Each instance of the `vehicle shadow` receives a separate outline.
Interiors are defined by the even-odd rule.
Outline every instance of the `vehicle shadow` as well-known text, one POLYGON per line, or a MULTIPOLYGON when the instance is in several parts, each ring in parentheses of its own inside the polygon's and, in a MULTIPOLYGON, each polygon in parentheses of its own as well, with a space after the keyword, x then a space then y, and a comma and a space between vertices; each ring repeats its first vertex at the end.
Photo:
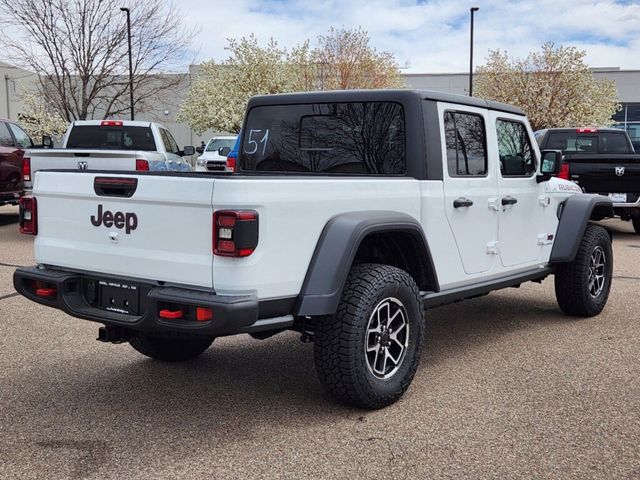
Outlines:
MULTIPOLYGON (((300 344, 295 333, 286 333, 263 342, 247 339, 218 339, 209 351, 194 361, 170 364, 153 361, 138 355, 126 345, 101 345, 80 356, 72 377, 51 374, 51 369, 32 369, 23 380, 22 385, 38 385, 32 390, 22 393, 47 418, 47 409, 72 411, 73 415, 58 415, 59 426, 73 430, 99 431, 103 428, 117 437, 128 434, 133 426, 143 424, 146 436, 166 436, 168 432, 188 432, 191 438, 215 436, 226 441, 250 438, 254 429, 262 429, 266 423, 270 429, 305 427, 310 423, 327 425, 340 420, 356 420, 367 412, 337 405, 324 392, 315 374, 312 344, 300 344), (82 424, 86 418, 91 418, 91 425, 82 424)), ((430 367, 440 363, 455 362, 468 350, 499 341, 502 336, 545 323, 574 321, 562 315, 551 300, 525 300, 520 297, 489 296, 428 311, 427 324, 428 340, 420 370, 428 372, 430 367), (524 301, 528 307, 523 314, 524 301)), ((419 394, 420 382, 416 382, 413 394, 419 394)))
POLYGON ((0 212, 0 226, 3 226, 13 224, 17 224, 19 221, 19 216, 17 212, 16 213, 12 212, 0 212))

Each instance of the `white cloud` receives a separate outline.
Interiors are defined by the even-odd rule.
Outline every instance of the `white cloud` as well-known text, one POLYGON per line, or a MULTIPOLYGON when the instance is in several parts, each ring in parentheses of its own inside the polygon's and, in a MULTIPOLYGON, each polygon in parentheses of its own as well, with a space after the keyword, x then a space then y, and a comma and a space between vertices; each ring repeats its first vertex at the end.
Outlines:
MULTIPOLYGON (((306 39, 314 40, 317 35, 326 33, 330 26, 352 28, 361 26, 368 31, 373 45, 378 49, 393 52, 401 65, 406 61, 411 62, 411 72, 455 72, 468 70, 469 28, 469 2, 457 0, 420 2, 405 0, 322 0, 313 1, 295 0, 288 1, 268 0, 178 0, 186 15, 186 26, 201 29, 194 46, 200 50, 199 60, 226 58, 226 38, 247 36, 253 33, 264 43, 272 36, 282 46, 290 47, 306 39)), ((508 0, 478 0, 473 5, 481 7, 475 18, 475 64, 481 64, 490 49, 506 50, 513 55, 524 56, 547 41, 553 41, 557 44, 574 45, 587 51, 587 60, 591 66, 617 66, 628 69, 640 67, 640 5, 636 2, 553 0, 519 1, 508 0)))

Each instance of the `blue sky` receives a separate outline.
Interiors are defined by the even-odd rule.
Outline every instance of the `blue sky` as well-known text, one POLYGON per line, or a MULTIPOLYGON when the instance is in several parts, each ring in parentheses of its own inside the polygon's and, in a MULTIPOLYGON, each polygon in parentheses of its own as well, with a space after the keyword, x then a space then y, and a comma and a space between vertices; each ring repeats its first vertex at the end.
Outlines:
POLYGON ((587 51, 587 62, 594 67, 619 67, 627 69, 640 69, 640 1, 538 0, 534 1, 488 0, 470 1, 370 0, 175 0, 185 14, 185 27, 199 31, 194 43, 199 60, 226 58, 226 38, 247 36, 253 32, 262 43, 273 37, 281 46, 290 47, 306 39, 314 40, 318 34, 324 34, 330 26, 352 28, 360 26, 369 32, 372 44, 378 49, 393 53, 401 66, 410 65, 406 72, 459 72, 468 70, 469 26, 469 7, 480 6, 475 18, 475 64, 482 63, 490 49, 503 49, 513 55, 524 56, 547 41, 574 46, 587 51))

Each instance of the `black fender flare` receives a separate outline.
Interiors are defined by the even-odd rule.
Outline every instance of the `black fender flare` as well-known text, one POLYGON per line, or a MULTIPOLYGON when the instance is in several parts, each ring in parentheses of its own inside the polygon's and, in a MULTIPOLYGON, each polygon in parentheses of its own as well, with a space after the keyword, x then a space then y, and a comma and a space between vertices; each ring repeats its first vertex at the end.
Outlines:
MULTIPOLYGON (((310 263, 293 312, 295 316, 306 316, 329 315, 336 312, 346 280, 361 242, 371 233, 388 232, 405 232, 417 237, 424 247, 426 256, 433 267, 430 250, 422 227, 416 219, 402 212, 388 211, 365 211, 340 214, 330 219, 325 226, 320 236, 310 263)), ((436 292, 439 285, 433 271, 436 292)))
POLYGON ((560 204, 558 211, 559 223, 556 232, 553 246, 550 257, 550 263, 562 263, 574 261, 581 241, 590 220, 598 220, 614 216, 612 200, 602 195, 592 194, 578 194, 570 197, 560 204))

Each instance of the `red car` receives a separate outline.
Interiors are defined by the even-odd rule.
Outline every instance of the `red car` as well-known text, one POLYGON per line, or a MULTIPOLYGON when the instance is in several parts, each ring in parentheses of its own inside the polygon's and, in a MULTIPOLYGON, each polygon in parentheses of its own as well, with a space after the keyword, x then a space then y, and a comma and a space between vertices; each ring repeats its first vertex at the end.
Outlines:
POLYGON ((34 143, 26 132, 18 125, 10 120, 0 119, 0 206, 7 204, 17 204, 20 197, 23 193, 24 189, 23 176, 23 159, 25 150, 33 147, 34 143))

